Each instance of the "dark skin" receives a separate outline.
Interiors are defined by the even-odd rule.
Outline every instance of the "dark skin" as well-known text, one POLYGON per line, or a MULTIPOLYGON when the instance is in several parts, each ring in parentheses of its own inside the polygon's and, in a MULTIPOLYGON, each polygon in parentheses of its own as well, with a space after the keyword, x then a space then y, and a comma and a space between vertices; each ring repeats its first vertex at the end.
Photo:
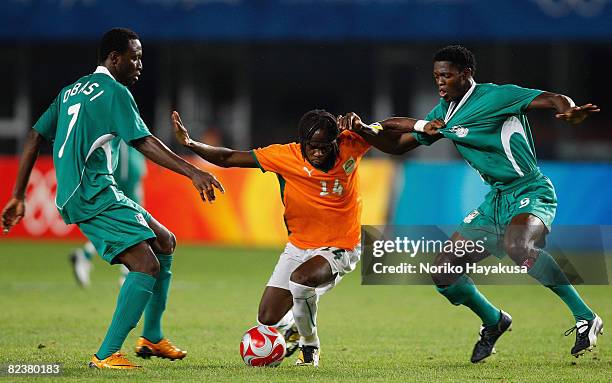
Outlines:
MULTIPOLYGON (((363 130, 363 122, 354 112, 339 117, 339 125, 342 130, 347 129, 356 131, 370 143, 382 151, 391 154, 402 154, 419 146, 412 134, 416 120, 409 118, 392 118, 382 121, 383 131, 374 137, 363 130)), ((510 223, 506 228, 503 242, 505 251, 514 262, 519 265, 532 265, 539 253, 539 249, 537 245, 548 231, 543 222, 536 216, 528 213, 523 213, 513 217, 510 223)), ((465 95, 472 85, 473 79, 473 72, 471 68, 461 68, 448 61, 435 61, 433 67, 433 76, 438 90, 439 96, 448 102, 458 102, 465 95)), ((529 103, 528 110, 541 109, 551 109, 555 111, 555 118, 565 121, 573 125, 579 124, 591 115, 600 111, 599 106, 589 103, 577 107, 568 96, 549 92, 544 92, 529 103)), ((451 254, 440 254, 435 263, 439 265, 450 262, 455 265, 478 261, 489 255, 485 253, 458 258, 451 254)), ((446 126, 442 120, 435 120, 427 123, 424 128, 424 133, 433 136, 441 136, 439 130, 446 126)), ((436 284, 443 286, 453 283, 460 275, 433 275, 436 284)), ((452 241, 465 240, 456 231, 451 237, 452 241)))
MULTIPOLYGON (((212 174, 203 171, 192 165, 175 154, 153 135, 133 141, 131 144, 144 155, 157 164, 189 178, 200 194, 202 200, 212 202, 215 198, 214 187, 223 192, 223 187, 212 174)), ((114 263, 122 263, 130 270, 155 275, 159 272, 159 263, 154 253, 172 254, 176 245, 176 240, 173 234, 153 218, 147 222, 157 237, 149 242, 144 241, 126 250, 115 258, 114 263)), ((39 133, 32 129, 28 133, 24 146, 12 198, 8 201, 3 210, 1 223, 4 235, 25 216, 25 192, 31 172, 37 158, 43 138, 39 133)), ((124 52, 112 51, 103 62, 99 64, 105 66, 116 80, 126 86, 130 86, 138 80, 142 70, 142 47, 140 41, 136 39, 131 39, 128 44, 128 49, 124 52)))
MULTIPOLYGON (((208 145, 191 139, 178 113, 175 111, 171 114, 176 138, 179 143, 188 148, 204 159, 218 166, 225 167, 258 168, 257 163, 250 151, 237 151, 232 149, 208 145)), ((279 322, 293 306, 293 299, 290 291, 281 288, 266 286, 262 295, 258 312, 258 322, 267 325, 273 325, 279 322)), ((290 281, 312 287, 316 287, 333 281, 336 275, 332 273, 331 267, 324 257, 317 255, 300 265, 290 276, 290 281)), ((330 139, 324 130, 317 130, 305 148, 306 160, 316 168, 320 169, 334 159, 330 157, 334 151, 330 139)))

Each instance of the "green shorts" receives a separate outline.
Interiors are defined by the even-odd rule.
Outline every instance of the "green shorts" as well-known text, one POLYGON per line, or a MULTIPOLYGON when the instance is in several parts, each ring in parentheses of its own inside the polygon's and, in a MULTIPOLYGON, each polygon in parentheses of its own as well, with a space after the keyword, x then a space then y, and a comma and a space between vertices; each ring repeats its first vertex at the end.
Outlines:
POLYGON ((511 222, 512 218, 520 214, 529 213, 539 218, 550 232, 555 215, 557 204, 557 197, 553 186, 549 179, 539 172, 535 172, 527 175, 507 185, 495 187, 485 196, 485 200, 480 206, 465 217, 457 232, 465 238, 472 240, 482 240, 486 250, 501 259, 505 254, 503 247, 503 238, 506 226, 511 222))
POLYGON ((151 220, 151 215, 142 207, 120 193, 119 192, 120 200, 113 204, 103 211, 94 217, 88 220, 80 222, 77 224, 82 232, 92 243, 101 257, 110 264, 115 264, 114 258, 130 247, 139 243, 157 237, 147 223, 151 220))

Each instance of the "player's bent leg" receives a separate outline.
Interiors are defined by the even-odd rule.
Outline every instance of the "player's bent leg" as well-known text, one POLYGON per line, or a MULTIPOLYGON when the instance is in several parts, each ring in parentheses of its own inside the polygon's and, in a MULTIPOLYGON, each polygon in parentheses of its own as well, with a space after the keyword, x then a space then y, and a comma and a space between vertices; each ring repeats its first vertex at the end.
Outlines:
MULTIPOLYGON (((435 262, 436 266, 448 266, 441 270, 450 270, 431 275, 438 292, 444 296, 454 305, 463 305, 471 309, 482 321, 479 333, 479 339, 472 350, 471 363, 478 363, 495 352, 495 343, 503 333, 510 329, 512 319, 509 314, 505 313, 490 303, 486 297, 477 289, 472 279, 462 272, 468 263, 476 263, 489 256, 488 252, 465 254, 459 257, 451 253, 440 253, 435 262), (450 272, 453 270, 457 270, 461 266, 461 272, 450 272)), ((454 241, 465 241, 466 239, 456 232, 450 239, 454 241)))
POLYGON ((529 213, 525 213, 514 216, 507 228, 504 238, 504 247, 510 258, 517 264, 527 267, 529 275, 551 290, 565 303, 572 313, 576 321, 576 341, 571 350, 571 355, 578 356, 591 349, 595 346, 598 334, 603 326, 600 318, 589 308, 569 281, 553 257, 537 245, 548 231, 541 219, 529 213))
POLYGON ((289 290, 268 285, 265 289, 260 302, 257 319, 258 323, 276 328, 284 336, 286 344, 286 350, 285 357, 289 357, 296 351, 299 346, 299 333, 293 317, 293 313, 291 309, 293 305, 293 298, 289 290))
MULTIPOLYGON (((487 257, 489 253, 484 253, 466 254, 460 257, 450 253, 442 253, 437 256, 435 263, 436 266, 448 266, 442 270, 456 270, 460 267, 461 272, 443 272, 432 275, 432 279, 436 285, 437 291, 444 296, 454 305, 464 305, 471 309, 482 320, 483 326, 494 326, 500 319, 500 310, 489 302, 485 296, 478 290, 470 277, 463 273, 467 263, 475 263, 487 257)), ((466 241, 459 233, 454 233, 450 240, 455 241, 466 241)))
POLYGON ((316 255, 301 265, 291 274, 289 284, 290 290, 293 297, 293 314, 300 336, 300 354, 295 365, 303 365, 318 366, 319 361, 320 343, 319 338, 317 333, 316 320, 319 296, 316 291, 316 287, 332 282, 336 276, 333 272, 329 261, 321 255, 316 255))
POLYGON ((152 290, 156 280, 153 275, 159 273, 159 264, 147 242, 143 241, 123 251, 113 259, 113 263, 124 263, 130 271, 119 293, 117 304, 111 323, 102 344, 90 363, 90 367, 99 368, 133 368, 137 366, 130 363, 131 367, 126 364, 127 359, 118 353, 127 335, 137 324, 152 294, 152 290))
POLYGON ((187 352, 173 345, 164 335, 162 329, 162 318, 166 308, 171 280, 172 275, 171 268, 173 260, 173 255, 176 245, 176 238, 170 231, 145 211, 146 217, 146 221, 157 237, 151 243, 151 247, 159 263, 159 271, 156 276, 156 280, 151 297, 145 309, 144 316, 144 323, 142 335, 138 340, 135 350, 137 356, 147 358, 154 356, 171 360, 182 359, 187 355, 187 352))
POLYGON ((266 286, 262 295, 258 312, 258 322, 264 325, 276 327, 284 318, 291 309, 293 305, 293 298, 289 290, 271 286, 266 286))

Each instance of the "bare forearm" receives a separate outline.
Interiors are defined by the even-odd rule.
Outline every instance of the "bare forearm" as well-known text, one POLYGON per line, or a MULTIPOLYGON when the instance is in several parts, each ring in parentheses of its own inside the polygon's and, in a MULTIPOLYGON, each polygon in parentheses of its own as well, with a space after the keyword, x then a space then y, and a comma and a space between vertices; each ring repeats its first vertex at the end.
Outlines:
POLYGON ((185 146, 204 159, 218 166, 223 167, 258 168, 258 164, 251 151, 240 151, 222 147, 218 147, 209 145, 199 142, 190 139, 185 146))
POLYGON ((416 119, 400 117, 393 117, 380 122, 383 128, 377 135, 373 135, 366 133, 361 130, 359 132, 365 140, 378 149, 386 153, 393 154, 402 154, 419 146, 418 141, 411 135, 414 130, 414 126, 417 120, 416 119))
POLYGON ((539 109, 551 109, 555 110, 559 113, 562 113, 575 106, 575 104, 572 99, 567 96, 561 94, 557 94, 549 92, 544 92, 537 97, 529 104, 528 110, 539 109))
POLYGON ((133 142, 133 146, 146 157, 157 164, 184 176, 191 178, 191 177, 197 169, 191 164, 180 157, 173 152, 162 142, 154 136, 148 136, 141 139, 136 140, 133 142))
POLYGON ((379 123, 382 125, 384 131, 390 132, 405 133, 413 132, 415 124, 418 120, 412 118, 402 117, 393 117, 384 120, 379 123))
POLYGON ((37 159, 43 138, 37 131, 31 129, 28 134, 23 148, 16 181, 13 193, 13 196, 18 199, 25 199, 25 193, 32 169, 37 159))
POLYGON ((228 148, 222 147, 217 147, 191 140, 186 147, 207 161, 221 167, 228 167, 232 166, 229 160, 231 157, 234 150, 228 148))

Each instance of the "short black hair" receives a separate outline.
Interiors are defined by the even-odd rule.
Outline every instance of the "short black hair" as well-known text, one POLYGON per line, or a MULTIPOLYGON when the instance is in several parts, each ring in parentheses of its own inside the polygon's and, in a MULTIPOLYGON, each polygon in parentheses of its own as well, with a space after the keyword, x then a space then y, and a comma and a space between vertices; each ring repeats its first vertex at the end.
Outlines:
POLYGON ((474 74, 476 70, 476 60, 474 55, 471 51, 464 47, 460 45, 450 45, 438 50, 434 56, 434 62, 441 61, 449 61, 459 69, 461 70, 468 69, 468 68, 472 70, 472 74, 474 74))
MULTIPOLYGON (((330 142, 336 139, 339 134, 339 130, 336 118, 330 113, 322 109, 317 109, 306 112, 298 122, 298 129, 299 141, 304 159, 306 159, 305 145, 312 139, 312 137, 317 130, 322 129, 326 131, 327 135, 330 139, 330 142)), ((336 147, 335 153, 337 156, 337 145, 336 147)))
POLYGON ((128 49, 130 40, 139 39, 139 36, 132 30, 125 28, 113 28, 105 33, 100 41, 98 49, 98 62, 99 64, 103 63, 111 52, 115 51, 121 54, 125 52, 128 49))

